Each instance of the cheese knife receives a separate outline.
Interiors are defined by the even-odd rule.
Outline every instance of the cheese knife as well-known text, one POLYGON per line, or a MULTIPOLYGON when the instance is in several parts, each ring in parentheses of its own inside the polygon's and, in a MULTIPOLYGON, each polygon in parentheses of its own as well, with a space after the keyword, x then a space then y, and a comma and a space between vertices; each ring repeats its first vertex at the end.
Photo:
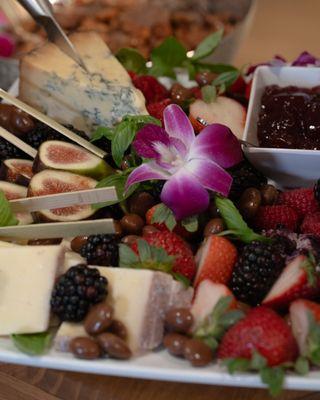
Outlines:
POLYGON ((52 6, 49 0, 17 0, 26 10, 33 18, 36 22, 44 28, 47 34, 49 40, 55 44, 66 54, 79 64, 83 69, 87 70, 81 58, 77 52, 75 48, 55 18, 52 11, 52 6))

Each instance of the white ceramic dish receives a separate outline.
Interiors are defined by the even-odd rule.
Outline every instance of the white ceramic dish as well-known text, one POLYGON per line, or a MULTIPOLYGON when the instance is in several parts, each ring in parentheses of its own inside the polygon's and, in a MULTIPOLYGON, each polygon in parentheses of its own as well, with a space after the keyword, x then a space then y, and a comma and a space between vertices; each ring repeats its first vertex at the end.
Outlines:
MULTIPOLYGON (((283 187, 311 187, 320 175, 320 151, 314 150, 304 150, 264 148, 244 147, 244 151, 249 160, 260 170, 267 176, 275 181, 283 187)), ((254 75, 243 139, 253 144, 258 144, 257 137, 257 124, 260 107, 261 97, 266 86, 275 84, 282 87, 291 85, 310 88, 319 85, 320 79, 320 68, 302 67, 272 67, 262 66, 257 68, 254 75)))

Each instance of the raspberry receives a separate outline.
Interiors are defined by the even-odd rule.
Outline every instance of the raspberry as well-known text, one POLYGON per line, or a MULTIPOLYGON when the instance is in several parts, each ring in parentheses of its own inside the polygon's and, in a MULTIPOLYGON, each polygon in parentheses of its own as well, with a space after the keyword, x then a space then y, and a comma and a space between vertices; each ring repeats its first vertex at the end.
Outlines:
POLYGON ((169 96, 169 92, 157 79, 152 76, 144 75, 146 76, 139 76, 133 77, 133 82, 134 86, 140 90, 143 94, 146 100, 147 104, 156 103, 161 101, 165 99, 169 96))
POLYGON ((295 189, 293 190, 287 191, 280 194, 278 198, 278 204, 283 204, 291 207, 296 210, 300 217, 304 217, 307 214, 315 212, 319 210, 319 206, 317 200, 315 199, 313 189, 295 189))
POLYGON ((170 104, 172 103, 171 99, 166 99, 159 102, 147 105, 147 109, 150 115, 158 119, 162 122, 163 122, 163 112, 166 107, 170 104))
POLYGON ((296 231, 299 218, 298 213, 291 207, 284 205, 273 205, 271 206, 266 206, 260 207, 253 221, 253 223, 257 229, 264 230, 275 229, 279 227, 284 227, 292 231, 296 231))
POLYGON ((310 214, 306 215, 301 226, 301 232, 303 233, 312 234, 316 236, 320 237, 320 211, 310 214))

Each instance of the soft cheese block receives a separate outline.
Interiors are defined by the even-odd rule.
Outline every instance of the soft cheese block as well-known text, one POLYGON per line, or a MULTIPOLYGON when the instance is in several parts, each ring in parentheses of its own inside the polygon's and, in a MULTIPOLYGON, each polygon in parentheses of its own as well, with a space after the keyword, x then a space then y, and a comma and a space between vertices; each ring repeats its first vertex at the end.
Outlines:
MULTIPOLYGON (((193 294, 193 288, 185 289, 181 283, 175 280, 168 274, 151 270, 102 267, 97 267, 102 275, 108 279, 108 294, 106 302, 114 307, 114 318, 119 320, 126 326, 128 333, 128 344, 133 353, 137 354, 146 352, 159 346, 162 341, 164 330, 164 318, 165 314, 170 307, 190 307, 193 294)), ((56 336, 55 341, 56 348, 61 351, 67 351, 69 342, 73 337, 82 336, 84 332, 82 324, 77 324, 63 323, 60 328, 56 336)))
POLYGON ((70 38, 82 58, 87 70, 85 70, 53 44, 49 43, 22 58, 20 66, 20 78, 19 97, 25 102, 45 113, 60 122, 66 124, 71 124, 75 127, 85 131, 89 136, 97 125, 108 126, 112 126, 118 122, 126 115, 133 115, 148 114, 145 105, 145 100, 141 92, 134 87, 127 72, 114 56, 98 34, 86 32, 72 34, 70 38))
POLYGON ((62 247, 50 245, 51 246, 22 246, 0 247, 0 335, 7 335, 15 333, 33 333, 45 331, 48 327, 50 314, 50 299, 57 271, 59 267, 64 261, 64 251, 62 247))

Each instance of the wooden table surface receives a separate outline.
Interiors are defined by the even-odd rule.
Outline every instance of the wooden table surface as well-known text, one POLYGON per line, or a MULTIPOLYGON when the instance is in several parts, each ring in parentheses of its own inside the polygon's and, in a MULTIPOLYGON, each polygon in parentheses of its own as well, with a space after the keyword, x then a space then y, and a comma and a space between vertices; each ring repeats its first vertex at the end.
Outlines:
MULTIPOLYGON (((185 384, 108 377, 86 374, 74 373, 2 364, 0 368, 0 400, 52 400, 56 399, 73 400, 182 400, 190 399, 197 400, 209 399, 228 400, 265 400, 271 398, 265 390, 231 388, 205 385, 185 384)), ((258 0, 257 11, 247 38, 237 55, 235 61, 239 65, 249 62, 256 62, 270 59, 274 53, 282 54, 292 60, 301 51, 305 49, 320 55, 319 40, 319 30, 320 0, 258 0)), ((308 400, 320 398, 320 393, 292 391, 286 391, 278 399, 285 400, 308 400)))

